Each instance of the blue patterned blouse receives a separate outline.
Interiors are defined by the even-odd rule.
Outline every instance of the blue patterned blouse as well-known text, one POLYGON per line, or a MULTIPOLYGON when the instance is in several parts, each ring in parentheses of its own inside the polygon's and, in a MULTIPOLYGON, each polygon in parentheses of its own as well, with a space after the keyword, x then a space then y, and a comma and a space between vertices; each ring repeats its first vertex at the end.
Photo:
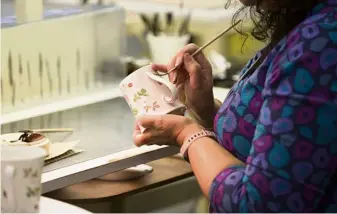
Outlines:
MULTIPOLYGON (((307 18, 295 28, 280 42, 276 46, 254 73, 236 84, 217 114, 214 123, 214 127, 219 143, 239 159, 246 163, 245 167, 240 166, 224 169, 213 181, 210 193, 210 212, 337 212, 337 175, 336 171, 337 163, 337 0, 327 0, 315 7, 307 18)), ((259 53, 246 65, 243 74, 261 54, 259 53)))

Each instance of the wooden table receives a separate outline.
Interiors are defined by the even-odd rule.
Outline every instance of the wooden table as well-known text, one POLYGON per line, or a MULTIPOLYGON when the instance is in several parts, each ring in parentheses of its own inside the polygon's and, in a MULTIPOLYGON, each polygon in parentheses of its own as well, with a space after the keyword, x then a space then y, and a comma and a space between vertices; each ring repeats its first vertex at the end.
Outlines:
POLYGON ((143 177, 134 180, 124 181, 114 181, 92 180, 77 184, 67 187, 45 194, 45 196, 59 200, 77 203, 92 203, 106 201, 110 201, 117 198, 131 195, 177 181, 193 176, 193 173, 188 163, 179 156, 173 156, 154 161, 147 164, 153 167, 153 172, 143 177))

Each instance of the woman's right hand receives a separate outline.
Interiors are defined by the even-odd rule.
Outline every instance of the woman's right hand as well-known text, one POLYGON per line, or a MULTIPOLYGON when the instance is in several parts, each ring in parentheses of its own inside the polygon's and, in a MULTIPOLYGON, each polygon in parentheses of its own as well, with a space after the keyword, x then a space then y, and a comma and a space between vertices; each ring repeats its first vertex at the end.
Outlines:
POLYGON ((177 66, 179 67, 170 73, 169 74, 169 80, 178 87, 179 93, 179 98, 196 117, 197 120, 204 126, 208 128, 211 128, 213 124, 213 120, 216 113, 213 92, 213 84, 212 69, 210 64, 202 52, 193 57, 191 56, 199 47, 194 44, 190 44, 185 47, 175 56, 173 58, 168 65, 153 64, 151 69, 162 72, 166 72, 172 69, 173 67, 177 66))

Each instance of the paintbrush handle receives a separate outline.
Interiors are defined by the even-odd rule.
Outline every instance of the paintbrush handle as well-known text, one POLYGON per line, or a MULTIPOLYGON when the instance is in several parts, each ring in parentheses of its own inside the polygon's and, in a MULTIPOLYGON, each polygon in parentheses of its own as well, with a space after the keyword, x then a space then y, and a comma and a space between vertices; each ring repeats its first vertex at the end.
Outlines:
POLYGON ((152 32, 153 34, 154 29, 153 31, 153 27, 148 19, 144 14, 140 14, 141 19, 143 22, 145 26, 145 28, 148 28, 145 30, 152 32))
POLYGON ((21 130, 18 132, 33 132, 37 133, 35 132, 42 133, 50 133, 65 132, 73 132, 73 129, 69 128, 51 128, 49 129, 33 129, 21 130))
POLYGON ((178 31, 178 35, 182 36, 186 33, 188 32, 188 27, 190 20, 191 16, 191 12, 188 12, 187 16, 185 17, 184 18, 182 23, 178 31))
POLYGON ((166 15, 166 23, 165 30, 166 34, 169 34, 167 35, 171 34, 171 30, 173 18, 173 13, 171 12, 167 12, 166 15))
MULTIPOLYGON (((212 39, 206 43, 202 46, 197 49, 191 56, 193 57, 200 53, 200 52, 214 42, 218 39, 223 35, 225 34, 241 22, 241 20, 238 21, 228 28, 223 31, 217 35, 212 39)), ((171 72, 178 68, 181 65, 177 65, 179 66, 176 66, 169 70, 165 75, 166 75, 171 72)))
POLYGON ((222 36, 223 35, 229 31, 233 28, 242 21, 240 20, 239 20, 227 29, 223 31, 216 36, 211 40, 209 41, 205 44, 197 49, 191 56, 193 57, 195 56, 199 53, 204 49, 207 47, 222 36))
POLYGON ((159 31, 158 24, 159 15, 160 14, 156 13, 154 15, 152 26, 152 31, 154 32, 152 32, 155 37, 159 31))

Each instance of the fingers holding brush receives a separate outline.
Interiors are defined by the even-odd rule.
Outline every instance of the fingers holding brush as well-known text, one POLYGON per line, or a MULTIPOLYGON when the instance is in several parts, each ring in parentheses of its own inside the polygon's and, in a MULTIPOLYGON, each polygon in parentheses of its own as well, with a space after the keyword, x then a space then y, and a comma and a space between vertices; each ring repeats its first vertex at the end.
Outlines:
POLYGON ((191 77, 191 72, 193 69, 191 71, 191 62, 195 62, 192 66, 197 65, 194 67, 200 67, 200 70, 210 70, 211 66, 208 61, 204 54, 200 52, 193 57, 191 56, 200 48, 196 45, 194 44, 190 44, 186 46, 170 61, 170 62, 167 67, 167 68, 169 72, 169 80, 175 84, 179 84, 184 83, 187 79, 191 77), (191 60, 189 59, 194 58, 191 60))
POLYGON ((208 70, 212 67, 211 66, 206 58, 202 52, 200 52, 192 57, 193 53, 195 53, 199 48, 197 45, 193 44, 189 44, 186 46, 173 57, 168 64, 169 65, 157 64, 152 64, 151 66, 154 71, 168 74, 169 79, 173 84, 177 84, 178 85, 185 82, 186 80, 190 78, 191 72, 192 72, 196 69, 191 70, 191 66, 198 67, 200 67, 202 71, 204 69, 208 70), (188 65, 188 69, 186 66, 184 65, 188 65), (190 62, 196 62, 194 63, 190 64, 192 63, 190 62))

